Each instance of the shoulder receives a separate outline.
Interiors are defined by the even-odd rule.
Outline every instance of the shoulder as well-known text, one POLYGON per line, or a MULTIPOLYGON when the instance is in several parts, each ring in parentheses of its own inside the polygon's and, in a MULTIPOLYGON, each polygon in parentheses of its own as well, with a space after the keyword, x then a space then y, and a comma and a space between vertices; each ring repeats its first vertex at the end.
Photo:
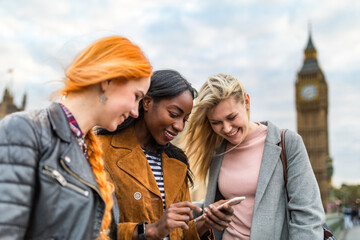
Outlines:
POLYGON ((269 121, 265 121, 260 123, 266 126, 267 126, 267 130, 268 132, 266 138, 267 141, 270 142, 274 142, 272 143, 277 144, 280 142, 281 138, 281 131, 284 130, 285 132, 285 143, 292 144, 299 142, 299 141, 302 142, 302 139, 300 135, 294 131, 293 131, 289 129, 281 128, 269 121))
POLYGON ((28 112, 18 112, 7 116, 0 121, 0 141, 2 142, 4 141, 8 143, 15 143, 24 145, 28 145, 32 146, 35 145, 41 132, 41 126, 43 123, 42 118, 47 118, 46 110, 42 109, 43 110, 36 110, 28 112))
POLYGON ((188 159, 183 150, 176 146, 170 143, 169 144, 169 145, 164 151, 167 156, 171 158, 174 158, 181 161, 182 162, 187 163, 188 161, 188 159))
POLYGON ((105 135, 98 131, 95 131, 96 137, 98 141, 103 148, 107 148, 112 149, 112 148, 121 149, 132 149, 136 148, 140 145, 137 139, 134 128, 135 127, 131 126, 114 132, 107 132, 105 135))
POLYGON ((17 165, 25 166, 33 168, 37 164, 37 160, 42 148, 41 138, 42 130, 39 126, 42 122, 38 120, 41 114, 42 116, 43 111, 33 111, 31 112, 20 112, 9 115, 0 121, 0 162, 4 161, 5 162, 17 165))
POLYGON ((95 136, 96 139, 98 143, 101 147, 101 148, 105 148, 109 146, 110 146, 110 142, 112 137, 114 136, 112 135, 107 134, 105 135, 99 135, 97 131, 96 133, 97 130, 94 130, 95 136))
POLYGON ((298 148, 303 146, 304 144, 301 136, 297 133, 291 130, 287 129, 286 128, 285 137, 284 135, 285 141, 285 146, 287 150, 287 151, 292 150, 295 148, 298 149, 298 148))

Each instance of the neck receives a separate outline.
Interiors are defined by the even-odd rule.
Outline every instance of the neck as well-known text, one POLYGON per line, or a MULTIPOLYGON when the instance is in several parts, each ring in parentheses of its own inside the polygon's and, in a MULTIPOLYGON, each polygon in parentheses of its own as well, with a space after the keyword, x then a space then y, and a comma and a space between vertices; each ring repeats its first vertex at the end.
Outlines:
POLYGON ((84 135, 84 136, 97 124, 96 119, 96 111, 98 104, 97 97, 93 95, 90 91, 83 91, 80 93, 71 93, 65 98, 63 98, 59 101, 63 104, 68 108, 75 118, 80 128, 84 135))
POLYGON ((259 125, 260 124, 255 122, 249 121, 249 130, 248 134, 254 131, 259 125))
POLYGON ((134 129, 135 127, 135 132, 137 139, 140 144, 141 147, 147 150, 154 152, 156 152, 156 143, 154 139, 146 126, 144 119, 139 119, 135 122, 134 129))

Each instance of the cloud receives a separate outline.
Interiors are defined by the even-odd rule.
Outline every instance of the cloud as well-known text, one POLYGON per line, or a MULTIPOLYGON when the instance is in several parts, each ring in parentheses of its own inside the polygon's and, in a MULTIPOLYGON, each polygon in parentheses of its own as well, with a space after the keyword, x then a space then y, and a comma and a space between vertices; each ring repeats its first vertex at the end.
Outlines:
POLYGON ((224 72, 238 77, 244 84, 251 97, 251 118, 256 121, 269 120, 284 128, 288 128, 296 131, 296 116, 294 86, 297 73, 302 66, 303 54, 308 38, 308 24, 311 23, 313 41, 318 51, 319 62, 328 82, 329 90, 329 151, 334 160, 335 171, 334 182, 349 181, 358 181, 358 174, 352 169, 359 169, 360 144, 359 111, 360 93, 359 69, 360 63, 360 35, 357 30, 360 26, 360 2, 328 0, 312 1, 258 0, 228 1, 202 0, 185 1, 179 0, 136 0, 128 1, 106 0, 73 1, 67 0, 55 2, 38 0, 0 1, 0 38, 2 38, 0 63, 1 91, 10 77, 6 72, 8 68, 13 68, 13 87, 16 91, 16 101, 20 103, 22 93, 28 92, 28 110, 49 104, 48 97, 52 91, 61 87, 55 82, 62 79, 64 71, 78 53, 97 38, 116 34, 125 36, 141 47, 152 63, 155 69, 168 68, 176 69, 192 82, 198 90, 209 75, 224 72))

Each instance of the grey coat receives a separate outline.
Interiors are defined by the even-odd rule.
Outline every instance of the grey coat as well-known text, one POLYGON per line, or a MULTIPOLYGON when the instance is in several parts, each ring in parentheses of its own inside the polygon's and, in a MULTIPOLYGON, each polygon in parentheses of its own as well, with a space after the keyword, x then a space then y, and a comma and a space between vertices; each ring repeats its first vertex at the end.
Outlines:
MULTIPOLYGON (((254 240, 299 239, 308 239, 310 240, 323 239, 323 233, 322 226, 325 220, 325 216, 321 200, 319 188, 312 169, 310 163, 306 150, 301 137, 297 134, 288 130, 285 137, 285 144, 286 148, 288 181, 287 187, 290 200, 287 202, 285 187, 283 176, 283 166, 280 158, 281 148, 277 145, 280 141, 280 130, 270 122, 262 122, 268 127, 263 156, 261 164, 256 192, 254 205, 250 239, 254 240)), ((207 192, 204 204, 206 206, 223 198, 219 192, 217 182, 223 158, 223 155, 219 156, 214 156, 211 162, 207 192)), ((226 144, 224 142, 217 152, 217 154, 224 151, 226 144)), ((216 239, 222 239, 222 232, 215 232, 216 239)), ((241 183, 238 183, 237 187, 241 187, 241 183)))
POLYGON ((61 107, 54 102, 50 107, 37 111, 16 113, 6 117, 0 121, 0 239, 94 239, 98 236, 104 212, 105 206, 91 168, 70 129, 68 121, 61 107))

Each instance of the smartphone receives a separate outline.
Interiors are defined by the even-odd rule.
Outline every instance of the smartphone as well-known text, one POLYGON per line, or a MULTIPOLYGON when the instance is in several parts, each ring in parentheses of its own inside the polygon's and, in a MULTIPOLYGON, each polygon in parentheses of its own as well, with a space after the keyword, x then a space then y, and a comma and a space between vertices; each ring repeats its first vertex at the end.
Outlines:
MULTIPOLYGON (((218 206, 217 207, 218 210, 221 210, 225 205, 226 204, 230 205, 228 206, 233 206, 237 204, 238 204, 244 200, 245 200, 245 197, 243 196, 239 197, 235 197, 231 199, 230 199, 222 204, 218 206)), ((200 216, 195 219, 194 218, 194 222, 197 222, 203 220, 202 216, 200 216)))
POLYGON ((241 202, 246 198, 243 196, 239 197, 235 197, 218 206, 217 207, 218 210, 221 210, 225 205, 226 204, 230 205, 228 206, 233 206, 240 203, 241 202))

